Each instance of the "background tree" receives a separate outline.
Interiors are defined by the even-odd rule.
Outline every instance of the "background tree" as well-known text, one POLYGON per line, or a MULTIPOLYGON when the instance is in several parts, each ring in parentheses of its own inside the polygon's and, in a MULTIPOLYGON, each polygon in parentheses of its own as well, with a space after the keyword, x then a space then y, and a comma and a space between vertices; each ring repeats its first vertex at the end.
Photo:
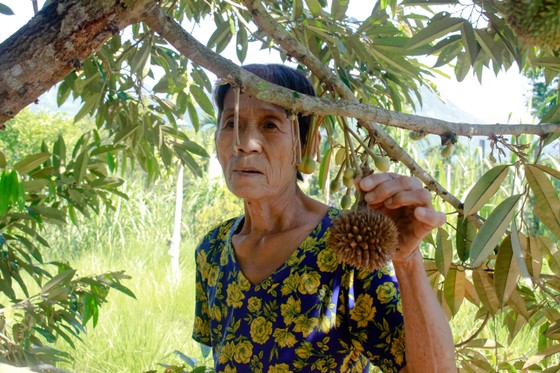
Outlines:
MULTIPOLYGON (((158 3, 145 0, 54 0, 44 7, 26 26, 0 45, 0 122, 4 123, 57 82, 59 105, 71 96, 83 100, 75 121, 89 114, 94 118, 96 129, 86 132, 68 153, 63 138, 16 163, 0 155, 1 178, 0 217, 4 293, 14 305, 34 303, 15 294, 10 278, 31 298, 18 274, 27 271, 42 288, 41 298, 48 297, 51 281, 68 287, 73 280, 73 272, 61 272, 56 278, 41 265, 38 230, 44 220, 65 221, 67 215, 77 225, 77 215, 97 211, 100 203, 111 205, 110 193, 123 196, 118 187, 123 182, 112 173, 139 164, 152 181, 178 160, 198 176, 202 173, 201 163, 209 154, 177 126, 187 116, 194 129, 200 128, 200 114, 215 115, 209 97, 212 86, 208 72, 256 97, 288 108, 293 114, 314 113, 317 119, 310 132, 321 131, 325 140, 301 156, 305 165, 318 161, 317 182, 324 189, 369 162, 381 170, 401 164, 433 191, 449 215, 449 223, 423 246, 428 274, 450 318, 468 301, 477 308, 478 327, 469 338, 457 342, 458 364, 466 370, 525 369, 558 369, 558 358, 548 359, 559 352, 560 256, 557 243, 560 232, 560 202, 555 185, 560 177, 559 164, 548 148, 560 136, 559 111, 552 107, 539 125, 489 125, 453 123, 402 113, 421 98, 420 87, 433 88, 430 79, 436 68, 451 64, 459 81, 471 71, 481 80, 485 74, 517 65, 521 71, 541 70, 550 82, 559 72, 558 40, 553 37, 557 29, 559 2, 543 2, 543 8, 518 9, 509 1, 488 0, 462 4, 457 1, 378 1, 365 19, 357 20, 346 15, 350 1, 301 0, 289 1, 247 0, 207 1, 165 0, 158 3), (439 135, 442 156, 450 156, 459 137, 485 136, 490 142, 489 160, 495 162, 460 201, 468 184, 453 192, 441 185, 443 172, 427 170, 401 146, 403 130, 413 139, 439 135), (320 97, 307 97, 260 80, 219 55, 230 43, 235 45, 239 61, 243 63, 252 42, 278 51, 280 57, 308 70, 320 97), (538 329, 539 343, 532 355, 497 361, 497 354, 484 354, 486 342, 478 338, 491 318, 505 324, 512 340, 525 324, 538 329), (198 24, 210 17, 216 26, 206 46, 201 44, 180 24, 198 24), (424 57, 432 57, 436 62, 429 68, 424 57), (543 30, 553 30, 552 40, 543 30)), ((53 296, 54 305, 68 301, 72 324, 87 323, 100 300, 76 296, 77 285, 60 298, 53 296)), ((34 328, 40 317, 27 317, 11 330, 9 347, 28 357, 31 353, 30 345, 40 343, 34 328)), ((109 286, 124 289, 113 275, 109 286)), ((26 360, 6 354, 10 360, 22 364, 26 360)), ((349 198, 354 193, 347 188, 343 193, 349 198)))

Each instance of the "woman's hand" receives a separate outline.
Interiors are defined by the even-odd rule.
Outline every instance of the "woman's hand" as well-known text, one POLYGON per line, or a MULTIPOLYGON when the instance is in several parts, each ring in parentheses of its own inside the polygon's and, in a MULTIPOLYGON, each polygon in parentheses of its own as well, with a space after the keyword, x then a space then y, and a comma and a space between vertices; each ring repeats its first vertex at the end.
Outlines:
POLYGON ((399 249, 393 258, 393 263, 406 262, 417 249, 420 242, 426 234, 435 228, 445 224, 446 220, 445 214, 434 210, 431 201, 432 197, 429 191, 425 189, 418 178, 405 176, 393 173, 374 173, 356 181, 364 193, 365 200, 369 208, 377 210, 392 219, 399 229, 399 249))

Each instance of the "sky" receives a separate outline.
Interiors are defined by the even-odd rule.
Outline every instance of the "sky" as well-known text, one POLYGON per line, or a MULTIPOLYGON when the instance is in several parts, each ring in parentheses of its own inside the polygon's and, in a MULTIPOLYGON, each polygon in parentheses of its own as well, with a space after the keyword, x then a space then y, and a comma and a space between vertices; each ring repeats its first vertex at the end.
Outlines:
MULTIPOLYGON (((527 97, 530 93, 530 85, 527 79, 518 72, 517 68, 514 66, 506 72, 500 72, 497 77, 491 70, 484 71, 482 84, 470 73, 461 83, 457 82, 451 71, 447 72, 451 78, 437 77, 435 82, 443 102, 447 107, 440 111, 441 105, 437 104, 438 108, 424 107, 418 110, 417 114, 435 117, 446 120, 460 122, 496 124, 494 123, 531 123, 532 119, 526 106, 527 97)), ((0 15, 2 26, 0 30, 0 42, 6 39, 26 23, 33 15, 32 0, 0 0, 14 11, 16 15, 10 16, 0 15)), ((248 53, 247 63, 272 62, 268 52, 255 49, 248 53)), ((212 33, 205 30, 198 30, 193 35, 203 42, 212 33)), ((53 92, 40 98, 40 102, 50 104, 54 103, 53 92)), ((236 62, 234 48, 225 52, 227 57, 236 62)), ((351 9, 348 14, 364 14, 364 9, 351 9)), ((45 0, 39 0, 39 7, 43 4, 45 0)), ((351 2, 352 5, 360 2, 351 2)), ((68 110, 72 110, 70 104, 68 110)))

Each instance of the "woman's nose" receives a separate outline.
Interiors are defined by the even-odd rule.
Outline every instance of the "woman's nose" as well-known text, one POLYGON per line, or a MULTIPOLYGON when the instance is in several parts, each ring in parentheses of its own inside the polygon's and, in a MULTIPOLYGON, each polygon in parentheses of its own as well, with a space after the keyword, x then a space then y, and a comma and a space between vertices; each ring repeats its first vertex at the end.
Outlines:
POLYGON ((262 140, 260 134, 256 127, 251 125, 247 126, 241 125, 239 129, 239 141, 237 147, 238 150, 245 153, 260 152, 262 149, 262 140))

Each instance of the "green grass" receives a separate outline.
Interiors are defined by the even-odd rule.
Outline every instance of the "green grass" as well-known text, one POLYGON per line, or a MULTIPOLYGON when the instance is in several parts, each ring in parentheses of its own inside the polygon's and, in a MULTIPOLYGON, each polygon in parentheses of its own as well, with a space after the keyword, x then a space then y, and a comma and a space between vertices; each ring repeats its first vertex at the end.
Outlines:
POLYGON ((85 255, 76 264, 81 270, 93 273, 101 271, 123 269, 133 277, 127 284, 136 295, 137 300, 117 292, 112 293, 108 303, 102 307, 97 327, 93 329, 89 328, 88 335, 83 338, 83 343, 78 342, 76 350, 71 352, 61 341, 59 347, 64 348, 75 356, 75 362, 68 368, 76 372, 142 372, 157 368, 157 362, 180 363, 171 355, 175 349, 191 356, 200 358, 199 346, 191 339, 194 309, 194 265, 192 255, 194 245, 183 245, 182 252, 184 259, 181 263, 182 279, 178 282, 170 275, 170 265, 165 245, 132 240, 124 245, 123 255, 116 254, 110 257, 100 256, 93 252, 85 255))
POLYGON ((174 204, 172 185, 161 184, 147 191, 138 185, 129 187, 132 202, 118 201, 115 211, 106 210, 77 227, 68 226, 63 229, 53 228, 48 231, 53 250, 47 254, 48 259, 63 259, 69 261, 78 271, 80 275, 97 274, 109 271, 123 270, 133 278, 123 283, 136 294, 136 299, 112 290, 107 303, 100 308, 98 325, 94 329, 90 323, 82 340, 77 342, 75 351, 63 341, 57 342, 57 347, 71 353, 75 358, 74 363, 60 366, 77 373, 114 372, 142 372, 160 368, 157 363, 182 364, 172 351, 178 350, 185 354, 203 360, 200 348, 191 336, 194 311, 194 255, 195 241, 184 236, 181 248, 181 279, 177 280, 171 273, 171 267, 167 244, 172 232, 172 220, 174 204))

